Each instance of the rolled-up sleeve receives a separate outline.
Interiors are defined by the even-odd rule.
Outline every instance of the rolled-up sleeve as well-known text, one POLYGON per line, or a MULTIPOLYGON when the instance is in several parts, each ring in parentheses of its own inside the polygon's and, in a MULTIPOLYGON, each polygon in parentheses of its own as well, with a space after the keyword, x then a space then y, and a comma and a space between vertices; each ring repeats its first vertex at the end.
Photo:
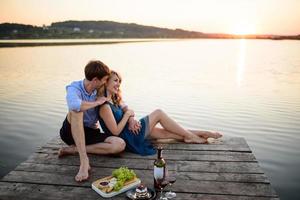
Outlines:
POLYGON ((75 111, 79 112, 81 107, 82 99, 81 94, 78 88, 71 86, 67 86, 66 89, 67 93, 66 98, 69 111, 75 111))

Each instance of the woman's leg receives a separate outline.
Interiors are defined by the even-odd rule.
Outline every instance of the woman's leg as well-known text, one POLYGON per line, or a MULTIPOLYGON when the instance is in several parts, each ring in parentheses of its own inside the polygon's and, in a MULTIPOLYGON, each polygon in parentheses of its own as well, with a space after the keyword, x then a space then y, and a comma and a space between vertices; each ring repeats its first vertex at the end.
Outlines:
POLYGON ((150 133, 150 137, 154 139, 172 139, 181 140, 185 139, 183 137, 168 131, 167 130, 162 128, 154 127, 151 131, 150 133))
POLYGON ((202 137, 206 139, 211 138, 217 139, 223 136, 222 135, 222 134, 218 132, 214 131, 208 131, 192 130, 188 130, 191 132, 195 134, 200 137, 202 137))
POLYGON ((183 138, 184 142, 189 143, 204 143, 207 141, 206 140, 196 135, 180 126, 179 124, 172 119, 165 113, 162 110, 158 109, 157 109, 149 115, 149 123, 150 133, 157 124, 160 123, 165 130, 172 133, 177 135, 183 138))

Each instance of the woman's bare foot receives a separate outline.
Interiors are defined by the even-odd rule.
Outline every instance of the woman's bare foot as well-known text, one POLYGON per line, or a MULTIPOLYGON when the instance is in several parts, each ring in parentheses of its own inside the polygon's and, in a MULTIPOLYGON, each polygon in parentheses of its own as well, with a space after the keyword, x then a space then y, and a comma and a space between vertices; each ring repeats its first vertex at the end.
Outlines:
POLYGON ((222 134, 216 131, 192 131, 193 133, 200 137, 202 137, 206 139, 211 138, 217 139, 223 136, 222 134))
POLYGON ((80 165, 80 168, 76 176, 75 175, 75 179, 77 182, 81 182, 87 180, 89 177, 89 173, 88 173, 91 168, 89 164, 89 161, 87 157, 86 159, 84 159, 80 165))
POLYGON ((222 137, 223 136, 220 132, 214 131, 207 131, 208 133, 208 138, 212 138, 217 139, 222 137))
POLYGON ((203 144, 207 143, 207 140, 206 139, 193 134, 190 135, 192 136, 184 138, 184 142, 187 143, 203 144))
POLYGON ((211 131, 210 134, 211 138, 217 139, 221 137, 223 137, 222 133, 215 131, 211 131))
POLYGON ((76 146, 72 145, 68 147, 61 147, 58 152, 58 157, 60 158, 64 156, 70 155, 74 155, 76 152, 75 147, 76 146))

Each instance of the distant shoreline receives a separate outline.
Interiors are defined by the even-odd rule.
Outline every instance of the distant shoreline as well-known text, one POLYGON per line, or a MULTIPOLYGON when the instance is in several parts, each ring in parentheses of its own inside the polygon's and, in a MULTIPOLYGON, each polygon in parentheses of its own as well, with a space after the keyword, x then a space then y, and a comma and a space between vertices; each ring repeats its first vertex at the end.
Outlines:
MULTIPOLYGON (((146 39, 98 39, 102 41, 79 41, 82 40, 90 40, 88 39, 73 39, 69 38, 71 39, 29 39, 19 40, 21 39, 13 40, 0 40, 0 48, 15 47, 28 47, 49 46, 65 46, 86 45, 102 45, 109 44, 130 43, 151 42, 173 41, 184 40, 190 40, 211 39, 230 39, 237 40, 235 39, 264 40, 273 40, 275 39, 259 38, 176 38, 156 39, 154 38, 150 39, 144 38, 146 39), (66 40, 70 40, 71 41, 66 41, 66 40), (50 40, 54 40, 53 42, 50 40), (58 40, 62 40, 61 42, 58 40)), ((282 40, 296 40, 294 39, 279 39, 282 40)))
MULTIPOLYGON (((150 39, 124 40, 112 40, 108 39, 107 41, 80 41, 80 39, 77 40, 79 41, 68 41, 56 42, 52 42, 50 41, 54 39, 49 39, 49 41, 46 40, 48 39, 43 39, 43 41, 40 41, 40 39, 35 40, 30 38, 28 42, 25 40, 21 42, 17 42, 5 40, 2 41, 4 41, 3 43, 0 39, 0 48, 11 47, 26 47, 45 46, 64 46, 83 45, 100 45, 109 44, 128 43, 148 42, 163 41, 170 41, 170 39, 162 40, 164 39, 150 39), (33 41, 35 42, 31 42, 32 41, 33 41)), ((69 40, 73 40, 75 39, 71 39, 69 40)))
POLYGON ((174 40, 189 39, 260 39, 283 40, 300 40, 300 35, 295 35, 253 34, 239 35, 224 33, 208 33, 196 31, 191 31, 178 28, 172 29, 150 26, 141 25, 133 23, 123 23, 111 21, 85 21, 69 20, 61 22, 54 22, 47 26, 37 26, 14 23, 0 23, 0 47, 15 47, 38 46, 78 45, 112 44, 120 43, 135 42, 143 40, 162 40, 164 41, 168 39, 174 40), (68 40, 70 41, 48 42, 45 43, 32 40, 48 40, 46 39, 55 40, 68 40), (9 40, 23 40, 21 42, 14 43, 9 40), (22 42, 27 39, 34 41, 32 43, 28 42, 24 43, 22 42), (85 40, 85 42, 71 41, 72 40, 85 40), (87 40, 95 40, 92 42, 87 42, 87 40), (105 39, 110 40, 110 42, 105 41, 105 39), (1 41, 1 39, 7 41, 1 41))

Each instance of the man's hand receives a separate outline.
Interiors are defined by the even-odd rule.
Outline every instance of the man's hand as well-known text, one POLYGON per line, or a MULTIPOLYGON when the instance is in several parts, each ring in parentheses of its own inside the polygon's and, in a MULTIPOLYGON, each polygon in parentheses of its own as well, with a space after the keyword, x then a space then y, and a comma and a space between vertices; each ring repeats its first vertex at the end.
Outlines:
POLYGON ((141 128, 141 126, 140 122, 132 117, 131 116, 128 122, 129 124, 129 130, 135 134, 138 134, 141 128))
POLYGON ((95 129, 99 129, 100 126, 98 121, 97 123, 93 124, 91 128, 95 129))
POLYGON ((99 97, 96 99, 96 103, 99 105, 101 105, 107 101, 107 98, 105 97, 99 97))

